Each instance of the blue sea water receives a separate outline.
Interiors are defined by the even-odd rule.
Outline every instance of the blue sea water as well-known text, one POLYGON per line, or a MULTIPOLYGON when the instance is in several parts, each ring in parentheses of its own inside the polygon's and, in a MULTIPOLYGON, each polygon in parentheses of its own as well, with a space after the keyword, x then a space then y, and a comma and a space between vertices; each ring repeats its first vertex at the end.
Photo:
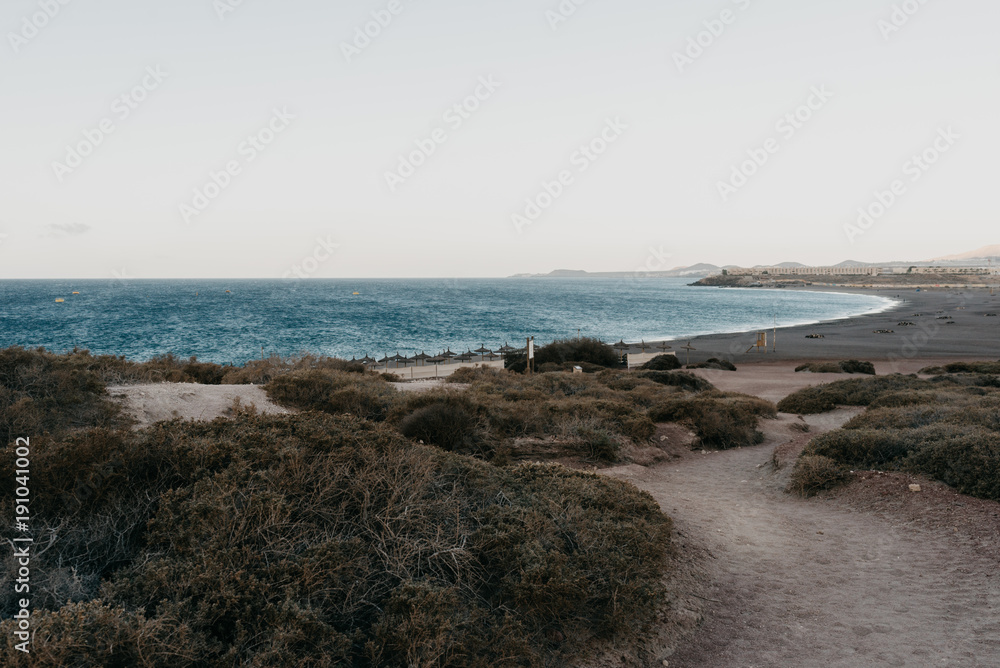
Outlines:
POLYGON ((539 343, 583 334, 611 342, 674 339, 702 334, 751 330, 771 326, 776 315, 779 326, 835 319, 886 308, 890 301, 876 296, 780 290, 699 288, 686 286, 687 279, 544 278, 540 279, 246 280, 0 280, 0 346, 41 346, 60 352, 80 346, 98 354, 124 355, 138 361, 166 353, 208 361, 241 364, 265 352, 285 356, 307 353, 344 357, 420 352, 461 351, 482 346, 496 349, 505 342, 523 346, 526 336, 535 336, 539 343))

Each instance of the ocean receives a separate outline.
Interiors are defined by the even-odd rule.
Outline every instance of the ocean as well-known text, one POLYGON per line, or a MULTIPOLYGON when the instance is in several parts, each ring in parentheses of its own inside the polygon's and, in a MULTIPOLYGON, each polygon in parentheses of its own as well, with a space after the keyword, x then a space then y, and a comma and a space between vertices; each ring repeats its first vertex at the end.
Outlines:
POLYGON ((526 337, 534 336, 539 344, 580 334, 613 343, 681 339, 703 334, 770 328, 775 320, 781 326, 837 319, 888 308, 892 300, 875 296, 776 289, 725 289, 687 286, 690 279, 521 278, 511 279, 149 280, 0 280, 0 346, 44 347, 59 353, 77 347, 140 361, 167 353, 220 363, 241 364, 264 353, 288 356, 308 353, 346 358, 425 352, 433 355, 447 348, 457 352, 485 346, 494 350, 506 342, 523 347, 526 337))

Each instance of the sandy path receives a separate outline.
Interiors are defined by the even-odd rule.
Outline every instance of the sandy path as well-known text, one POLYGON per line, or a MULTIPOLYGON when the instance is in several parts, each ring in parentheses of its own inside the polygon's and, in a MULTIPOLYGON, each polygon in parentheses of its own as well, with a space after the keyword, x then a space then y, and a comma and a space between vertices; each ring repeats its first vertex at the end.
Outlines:
POLYGON ((161 383, 144 385, 108 386, 111 397, 122 402, 128 412, 137 422, 137 427, 144 427, 159 421, 180 418, 190 420, 208 420, 231 415, 236 398, 245 407, 252 405, 261 413, 274 414, 285 414, 295 412, 271 402, 262 387, 254 385, 206 385, 182 383, 161 383))
MULTIPOLYGON (((766 424, 769 442, 755 448, 700 454, 652 468, 629 466, 608 471, 651 493, 676 523, 678 531, 706 546, 713 557, 706 566, 712 587, 703 595, 719 602, 708 604, 705 626, 669 660, 670 667, 734 667, 983 666, 1000 666, 1000 566, 971 548, 946 527, 919 527, 896 518, 858 512, 837 499, 802 499, 784 493, 785 475, 774 472, 769 462, 774 446, 802 435, 788 429, 793 416, 783 416, 766 424)), ((846 410, 809 419, 815 434, 837 426, 856 411, 846 410)))

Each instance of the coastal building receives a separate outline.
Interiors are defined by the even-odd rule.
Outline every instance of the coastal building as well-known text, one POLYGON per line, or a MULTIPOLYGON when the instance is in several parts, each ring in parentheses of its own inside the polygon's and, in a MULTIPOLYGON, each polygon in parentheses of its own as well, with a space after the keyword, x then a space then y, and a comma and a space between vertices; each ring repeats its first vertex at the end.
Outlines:
POLYGON ((866 266, 823 267, 779 266, 766 266, 747 268, 730 268, 724 271, 729 275, 738 276, 870 276, 911 274, 928 275, 998 275, 1000 269, 993 267, 952 267, 930 266, 900 266, 888 267, 866 266))

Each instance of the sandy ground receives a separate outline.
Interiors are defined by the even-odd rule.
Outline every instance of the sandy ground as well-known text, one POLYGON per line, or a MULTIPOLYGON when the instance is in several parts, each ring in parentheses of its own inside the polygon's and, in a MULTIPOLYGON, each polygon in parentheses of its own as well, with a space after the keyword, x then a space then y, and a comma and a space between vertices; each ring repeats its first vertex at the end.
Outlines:
MULTIPOLYGON (((679 592, 680 600, 696 595, 708 600, 702 627, 667 659, 669 667, 762 667, 953 666, 984 667, 1000 665, 1000 504, 962 496, 940 484, 899 474, 859 473, 857 481, 843 490, 808 500, 784 493, 790 466, 775 471, 771 454, 778 450, 790 464, 809 438, 842 425, 861 409, 845 409, 806 418, 811 432, 804 434, 791 426, 801 419, 785 414, 762 424, 768 440, 758 447, 719 452, 694 452, 652 467, 630 465, 604 471, 650 492, 674 521, 685 550, 705 550, 704 590, 679 592), (909 492, 912 482, 920 482, 923 492, 909 492)), ((744 391, 775 400, 805 384, 848 376, 796 374, 780 363, 772 368, 754 365, 755 373, 713 373, 712 381, 724 389, 744 391)), ((923 367, 933 360, 912 361, 923 367)))
POLYGON ((286 414, 294 412, 270 401, 261 387, 253 385, 208 385, 173 383, 143 385, 111 386, 107 389, 112 397, 124 402, 127 411, 137 422, 137 427, 143 427, 158 421, 180 418, 194 420, 211 420, 218 417, 231 415, 235 400, 239 399, 242 406, 254 405, 260 413, 286 414))

